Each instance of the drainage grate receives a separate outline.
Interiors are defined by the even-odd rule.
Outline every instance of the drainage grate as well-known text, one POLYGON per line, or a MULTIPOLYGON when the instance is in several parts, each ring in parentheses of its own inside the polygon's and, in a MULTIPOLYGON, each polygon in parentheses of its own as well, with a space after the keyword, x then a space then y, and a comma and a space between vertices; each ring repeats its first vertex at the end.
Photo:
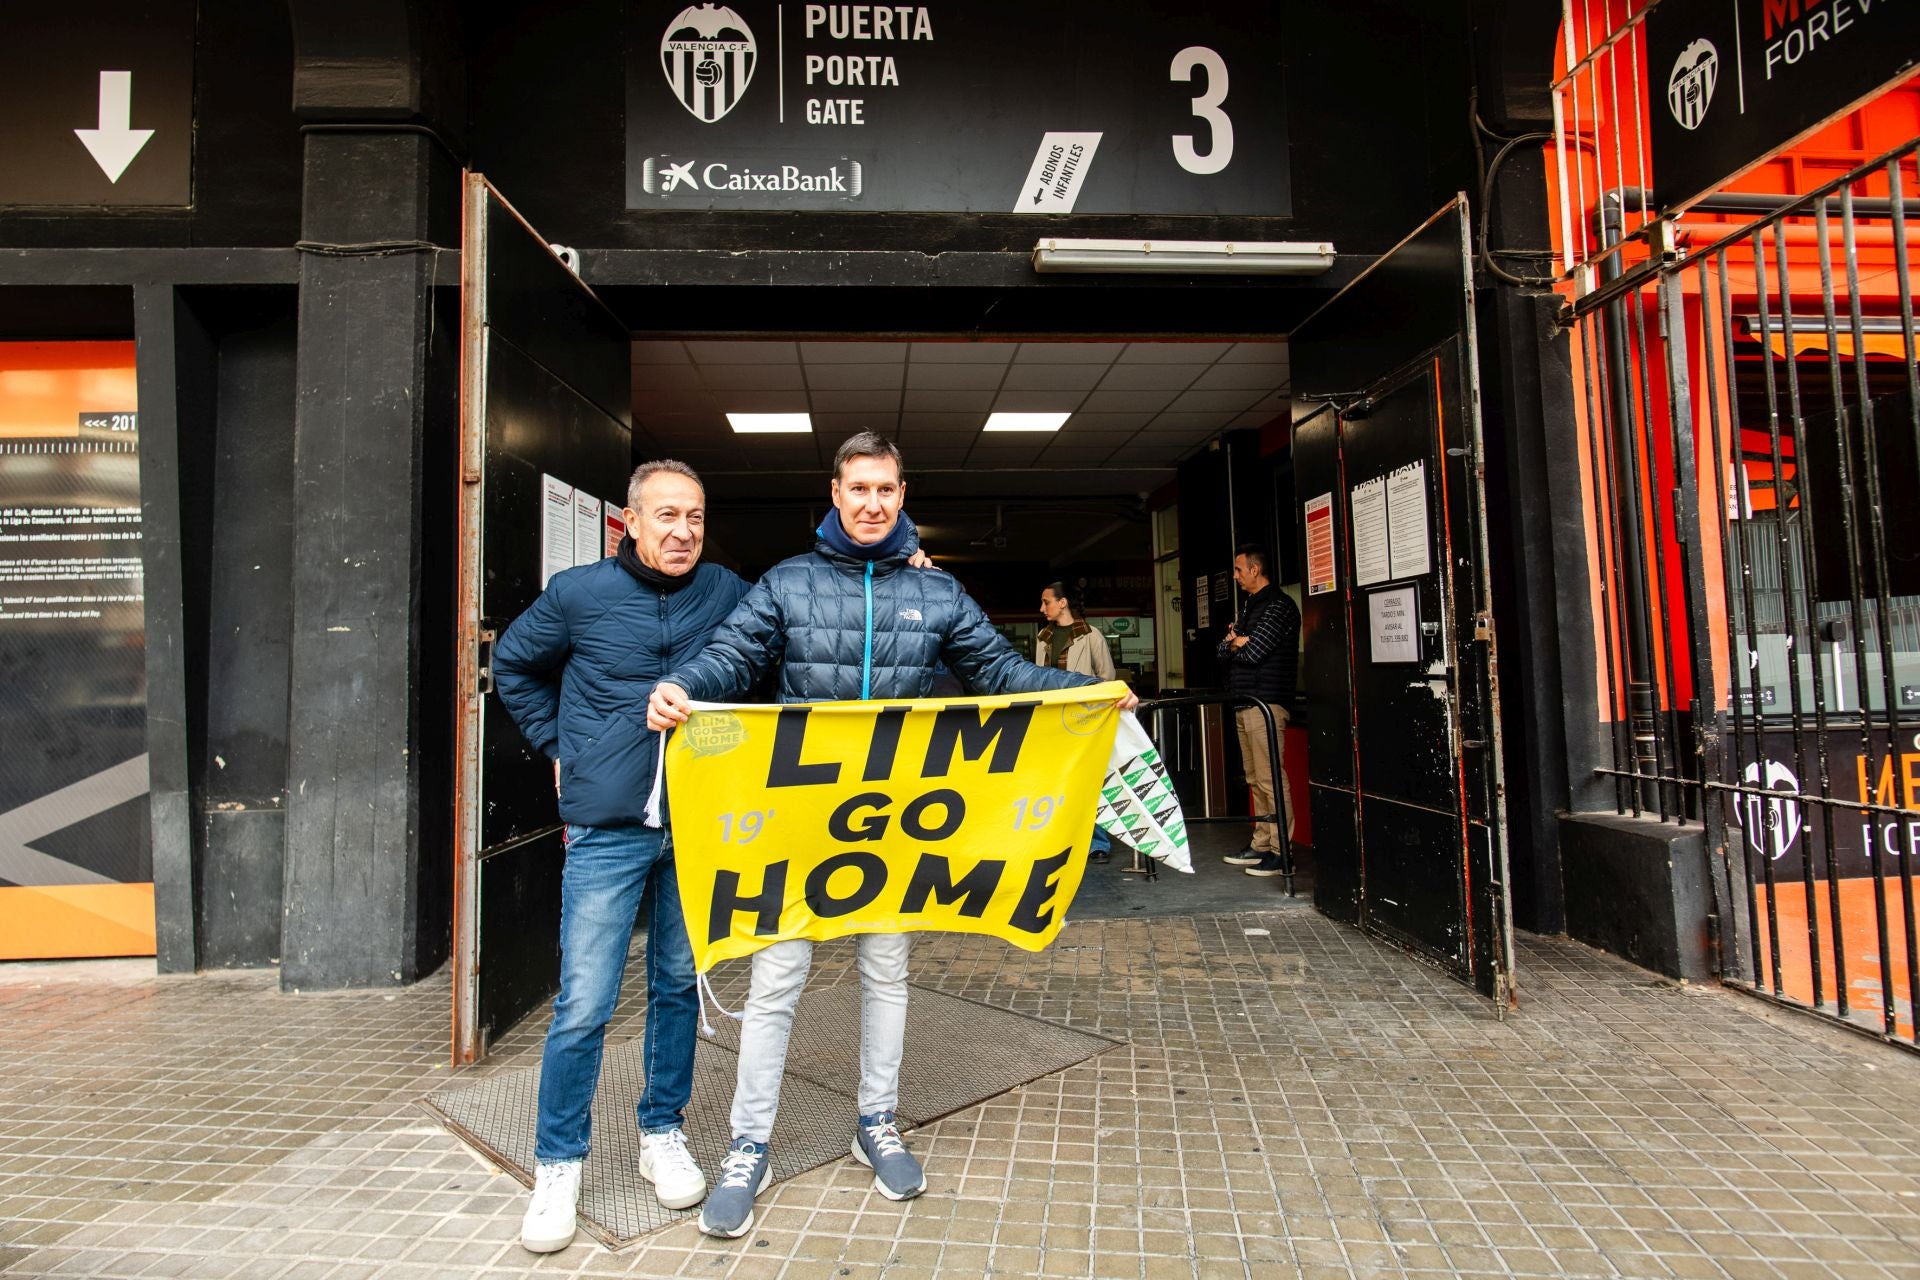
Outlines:
MULTIPOLYGON (((903 1129, 922 1125, 1104 1052, 1119 1042, 922 987, 912 986, 898 1111, 903 1129)), ((782 1181, 847 1155, 855 1116, 859 1053, 859 982, 855 979, 803 994, 794 1025, 772 1147, 774 1181, 782 1181)), ((580 1215, 589 1233, 613 1248, 694 1214, 663 1209, 636 1170, 639 1138, 633 1117, 644 1079, 642 1039, 638 1036, 606 1050, 594 1108, 592 1150, 584 1166, 580 1215)), ((422 1103, 455 1133, 529 1185, 532 1180, 538 1065, 434 1092, 422 1103)), ((686 1125, 691 1151, 711 1179, 727 1144, 738 1037, 737 1025, 722 1019, 718 1040, 697 1045, 694 1084, 686 1125)))

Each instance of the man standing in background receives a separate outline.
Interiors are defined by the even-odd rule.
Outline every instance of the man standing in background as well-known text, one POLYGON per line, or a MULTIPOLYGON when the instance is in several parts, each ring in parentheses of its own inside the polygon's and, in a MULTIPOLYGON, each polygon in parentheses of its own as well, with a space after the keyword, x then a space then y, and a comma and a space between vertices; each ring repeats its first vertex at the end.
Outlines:
MULTIPOLYGON (((1106 636, 1073 611, 1075 603, 1065 583, 1057 581, 1043 588, 1039 611, 1048 623, 1037 633, 1035 660, 1037 665, 1089 675, 1100 681, 1115 680, 1115 671, 1106 636)), ((1110 857, 1112 841, 1107 830, 1097 825, 1093 828, 1089 856, 1098 861, 1105 861, 1110 857)))
MULTIPOLYGON (((1242 593, 1241 611, 1215 652, 1225 668, 1227 692, 1254 697, 1268 705, 1282 744, 1296 685, 1301 619, 1297 605, 1268 578, 1269 559, 1263 548, 1250 543, 1239 546, 1233 564, 1234 578, 1242 593)), ((1238 741, 1254 814, 1284 813, 1289 843, 1293 834, 1293 813, 1282 761, 1272 761, 1264 719, 1258 708, 1242 705, 1235 713, 1238 741), (1273 794, 1276 775, 1280 778, 1280 795, 1273 794)), ((1286 868, 1275 823, 1257 822, 1248 847, 1225 858, 1227 863, 1244 867, 1247 874, 1260 877, 1281 876, 1286 868)))

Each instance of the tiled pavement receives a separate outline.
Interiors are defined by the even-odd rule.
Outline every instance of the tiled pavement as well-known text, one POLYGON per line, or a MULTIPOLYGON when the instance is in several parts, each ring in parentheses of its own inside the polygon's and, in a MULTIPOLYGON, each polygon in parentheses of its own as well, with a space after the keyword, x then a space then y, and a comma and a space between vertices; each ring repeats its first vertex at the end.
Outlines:
MULTIPOLYGON (((537 1260, 514 1243, 522 1190, 432 1123, 415 1100, 447 1081, 445 978, 396 992, 285 996, 265 972, 159 979, 131 964, 0 968, 0 1275, 425 1279, 532 1274, 915 1280, 924 1276, 1313 1277, 1425 1275, 1920 1277, 1920 1059, 1721 990, 1677 986, 1561 939, 1522 939, 1523 1010, 1506 1022, 1452 981, 1297 905, 1255 913, 1077 921, 1040 956, 976 938, 927 937, 916 950, 915 982, 1127 1041, 1119 1049, 924 1128, 915 1137, 932 1190, 906 1207, 880 1199, 850 1161, 816 1170, 762 1196, 762 1220, 745 1240, 719 1243, 676 1225, 616 1254, 589 1243, 537 1260)), ((523 1067, 537 1054, 539 1026, 530 1021, 481 1070, 523 1067)), ((850 947, 822 947, 815 982, 850 981, 850 947)), ((636 1007, 626 1003, 614 1034, 637 1034, 636 1007)))

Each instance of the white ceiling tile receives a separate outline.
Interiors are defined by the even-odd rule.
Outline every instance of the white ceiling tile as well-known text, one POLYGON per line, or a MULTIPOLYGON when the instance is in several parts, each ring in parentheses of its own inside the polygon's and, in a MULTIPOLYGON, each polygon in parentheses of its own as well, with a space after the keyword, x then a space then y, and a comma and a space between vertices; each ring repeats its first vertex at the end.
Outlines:
POLYGON ((1030 412, 1047 411, 1071 411, 1077 409, 1087 394, 1082 391, 1021 390, 1017 391, 1003 391, 993 401, 993 410, 1000 411, 1030 412))
POLYGON ((1147 363, 1143 364, 1118 364, 1108 370, 1100 386, 1102 390, 1167 390, 1178 391, 1187 389, 1205 369, 1205 365, 1147 363))
POLYGON ((1178 389, 1163 390, 1096 390, 1089 394, 1079 411, 1088 414, 1113 412, 1118 413, 1152 414, 1166 408, 1178 393, 1178 389))
POLYGON ((792 363, 799 359, 797 343, 789 341, 734 340, 695 340, 684 343, 694 361, 701 364, 792 363))
POLYGON ((1128 344, 1117 342, 1093 343, 1065 342, 1022 342, 1015 357, 1015 363, 1036 363, 1055 364, 1078 363, 1101 365, 1111 364, 1128 344))
POLYGON ((1222 364, 1211 367, 1199 377, 1193 385, 1195 390, 1215 390, 1240 389, 1271 390, 1287 380, 1286 366, 1269 364, 1222 364))
POLYGON ((1232 349, 1220 357, 1220 364, 1288 364, 1288 348, 1285 342, 1242 342, 1234 345, 1232 349))
POLYGON ((978 431, 984 424, 985 416, 982 412, 906 411, 901 415, 900 428, 903 434, 912 434, 927 431, 941 432, 950 431, 978 431))
POLYGON ((810 387, 816 390, 848 390, 897 389, 901 387, 904 366, 900 364, 812 364, 807 367, 807 380, 810 387))
POLYGON ((1084 409, 1074 413, 1062 430, 1062 434, 1088 432, 1119 432, 1128 434, 1147 424, 1155 414, 1151 411, 1133 412, 1090 412, 1084 409))
POLYGON ((978 411, 983 414, 994 405, 995 391, 922 390, 909 388, 905 393, 903 408, 909 412, 918 410, 944 412, 978 411))
POLYGON ((899 342, 844 341, 804 341, 799 344, 803 360, 808 364, 905 363, 909 344, 899 342))
POLYGON ((1206 364, 1218 359, 1236 344, 1220 342, 1140 342, 1129 344, 1118 360, 1123 364, 1206 364))
POLYGON ((1285 387, 1261 398, 1248 408, 1252 411, 1271 410, 1276 413, 1288 411, 1290 404, 1290 395, 1285 387))
POLYGON ((677 340, 640 340, 632 343, 632 363, 636 365, 649 364, 685 364, 691 361, 684 344, 677 340))
POLYGON ((806 385, 801 366, 797 364, 765 364, 727 365, 709 364, 700 367, 700 372, 707 386, 717 391, 734 390, 770 390, 803 389, 806 385))
POLYGON ((1284 412, 1266 411, 1251 411, 1237 415, 1229 425, 1235 428, 1258 428, 1285 417, 1284 412))
POLYGON ((910 364, 984 364, 1005 365, 1011 360, 1019 344, 1010 342, 985 342, 963 340, 947 342, 915 342, 910 345, 910 364))
POLYGON ((1098 383, 1104 370, 1101 366, 1064 364, 1017 364, 1008 370, 1002 390, 1042 389, 1047 390, 1089 390, 1098 383))
POLYGON ((651 390, 635 392, 635 413, 650 416, 657 414, 711 413, 720 409, 713 395, 703 390, 651 390))
POLYGON ((1147 428, 1148 432, 1156 436, 1178 433, 1212 432, 1223 429, 1232 415, 1218 412, 1170 412, 1159 415, 1147 428))
POLYGON ((804 412, 810 408, 806 392, 795 390, 749 390, 734 389, 713 392, 712 401, 721 412, 750 412, 759 413, 804 412))
POLYGON ((906 387, 933 390, 990 390, 998 388, 1006 372, 1005 366, 997 364, 917 364, 909 365, 906 374, 906 387))
POLYGON ((1261 392, 1257 390, 1190 390, 1179 395, 1168 408, 1172 411, 1193 411, 1238 413, 1244 411, 1260 398, 1261 392))
POLYGON ((825 412, 854 412, 896 414, 900 408, 901 392, 895 389, 849 390, 825 390, 816 388, 810 394, 811 402, 816 409, 825 412))
POLYGON ((634 365, 631 369, 631 385, 636 392, 644 390, 675 390, 698 389, 704 386, 699 369, 689 364, 634 365))

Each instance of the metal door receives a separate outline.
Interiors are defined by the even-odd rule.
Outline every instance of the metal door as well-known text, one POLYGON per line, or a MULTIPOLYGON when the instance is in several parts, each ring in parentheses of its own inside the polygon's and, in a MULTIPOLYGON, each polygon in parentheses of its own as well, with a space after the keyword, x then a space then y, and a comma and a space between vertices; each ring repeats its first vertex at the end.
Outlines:
POLYGON ((453 1053, 456 1064, 478 1061, 491 1043, 557 987, 560 876, 564 853, 551 765, 524 741, 491 688, 490 651, 494 639, 543 588, 543 567, 567 535, 548 504, 563 487, 580 495, 566 514, 576 538, 568 564, 597 559, 604 549, 606 507, 622 507, 631 461, 630 334, 480 175, 466 175, 463 206, 460 530, 453 1053))
POLYGON ((1512 950, 1499 744, 1497 667, 1488 581, 1468 210, 1462 195, 1290 334, 1296 409, 1294 456, 1305 583, 1303 683, 1308 695, 1309 794, 1316 849, 1316 905, 1445 967, 1505 1005, 1512 1000, 1512 950))

